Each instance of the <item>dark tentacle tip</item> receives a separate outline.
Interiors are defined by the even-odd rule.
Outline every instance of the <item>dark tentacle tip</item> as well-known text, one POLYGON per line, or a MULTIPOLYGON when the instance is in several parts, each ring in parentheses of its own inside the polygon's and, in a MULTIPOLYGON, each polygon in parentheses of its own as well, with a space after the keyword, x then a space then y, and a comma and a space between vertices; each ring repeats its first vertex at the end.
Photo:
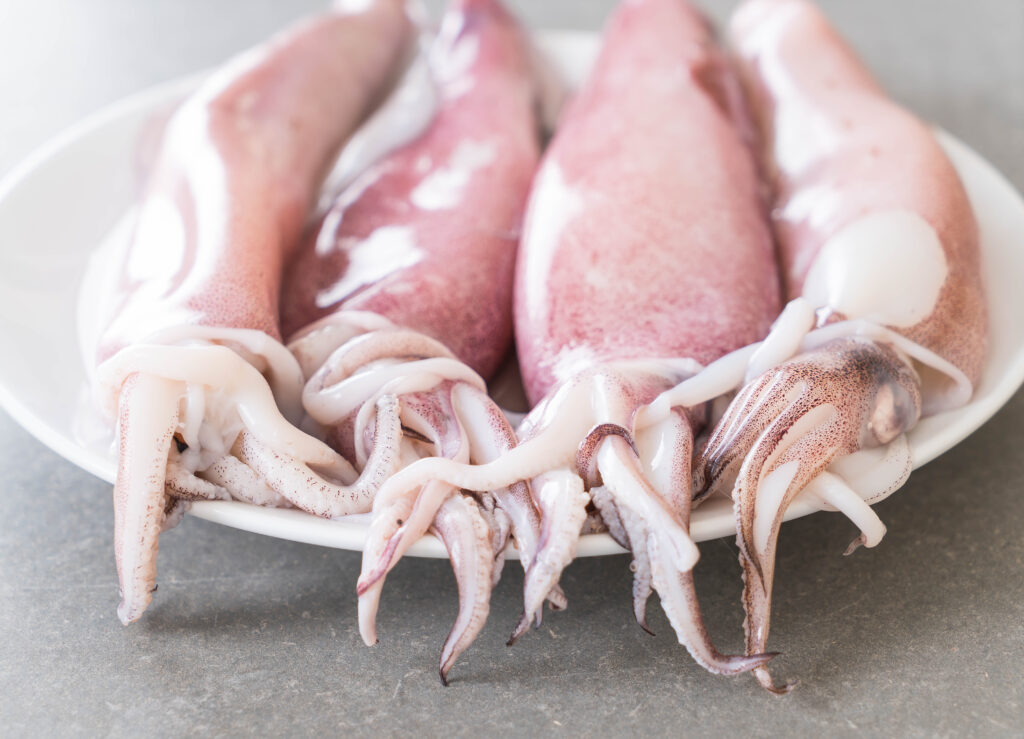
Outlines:
POLYGON ((781 696, 787 695, 795 689, 799 682, 800 681, 794 679, 787 682, 781 686, 774 686, 766 688, 772 695, 781 696))
POLYGON ((860 535, 851 542, 848 546, 844 552, 844 556, 849 556, 862 546, 864 545, 864 539, 863 535, 860 535))
POLYGON ((448 687, 449 683, 447 677, 447 673, 443 666, 439 668, 439 675, 441 683, 444 687, 448 687))
POLYGON ((507 648, 513 646, 524 633, 529 630, 530 620, 525 610, 506 643, 507 648))
POLYGON ((638 620, 637 622, 644 632, 653 637, 656 636, 655 632, 650 628, 645 620, 638 620))
MULTIPOLYGON (((792 680, 788 681, 782 685, 776 685, 773 678, 766 668, 762 665, 754 670, 753 674, 763 688, 774 695, 782 696, 788 694, 793 691, 798 684, 798 680, 792 680)), ((772 658, 778 654, 773 653, 772 658)))

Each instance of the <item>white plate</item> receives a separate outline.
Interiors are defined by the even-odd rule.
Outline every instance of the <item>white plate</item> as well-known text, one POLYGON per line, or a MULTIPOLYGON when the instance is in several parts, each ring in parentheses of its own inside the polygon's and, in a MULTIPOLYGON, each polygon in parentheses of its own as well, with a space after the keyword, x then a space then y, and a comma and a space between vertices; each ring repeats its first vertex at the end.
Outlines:
MULTIPOLYGON (((134 188, 137 145, 145 123, 196 85, 198 77, 159 86, 127 99, 83 121, 35 153, 0 185, 0 402, 21 425, 58 454, 112 483, 116 465, 107 453, 78 444, 72 429, 85 377, 76 334, 76 292, 88 255, 130 205, 134 188)), ((916 468, 957 444, 992 416, 1024 382, 1024 292, 1018 284, 1024 272, 1024 202, 1010 184, 985 160, 948 134, 939 135, 967 186, 981 226, 991 321, 991 347, 984 377, 972 402, 961 410, 924 420, 909 435, 916 468)), ((221 524, 281 538, 344 549, 361 550, 365 536, 365 520, 329 521, 296 511, 261 508, 233 502, 204 502, 193 505, 192 514, 221 524)), ((541 32, 538 37, 542 47, 570 81, 581 80, 595 55, 599 37, 585 32, 541 32)), ((735 533, 730 503, 726 499, 710 501, 693 513, 692 534, 698 542, 735 533)), ((604 555, 623 551, 606 535, 587 535, 580 541, 578 556, 604 555)), ((409 551, 412 556, 446 557, 442 544, 427 536, 409 551)), ((787 519, 806 515, 814 509, 797 503, 788 510, 787 519)))

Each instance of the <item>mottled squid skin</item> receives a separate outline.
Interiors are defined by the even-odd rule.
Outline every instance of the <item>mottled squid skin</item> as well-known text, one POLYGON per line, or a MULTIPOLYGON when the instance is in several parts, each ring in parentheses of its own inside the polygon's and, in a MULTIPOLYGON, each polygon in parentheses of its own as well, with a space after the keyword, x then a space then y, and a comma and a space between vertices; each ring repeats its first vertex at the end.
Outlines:
POLYGON ((456 357, 487 378, 506 355, 512 339, 512 275, 527 192, 539 156, 538 127, 525 35, 515 20, 494 0, 453 0, 444 19, 440 36, 430 53, 430 65, 440 97, 437 113, 425 134, 371 167, 334 204, 316 235, 289 268, 281 321, 286 336, 318 319, 341 310, 371 312, 443 342, 456 357))
MULTIPOLYGON (((512 336, 512 288, 515 257, 529 187, 539 156, 538 125, 527 38, 515 19, 495 0, 452 0, 429 54, 429 69, 440 100, 434 118, 421 136, 374 164, 339 195, 287 273, 282 308, 285 333, 302 329, 291 346, 313 373, 304 395, 307 412, 330 430, 330 440, 346 455, 358 460, 369 453, 365 404, 387 395, 399 397, 404 434, 403 461, 435 456, 467 464, 490 461, 514 446, 517 438, 499 408, 488 399, 483 381, 509 352, 512 336), (363 321, 367 330, 338 328, 363 321)), ((497 486, 476 499, 461 501, 459 487, 436 481, 394 495, 377 495, 358 588, 361 632, 367 644, 376 644, 375 614, 385 576, 406 550, 431 528, 447 546, 459 584, 460 612, 441 656, 441 680, 482 627, 510 533, 528 563, 539 534, 539 514, 523 482, 497 486)))
POLYGON ((400 0, 374 0, 364 12, 349 13, 339 1, 337 10, 304 23, 235 58, 212 75, 178 110, 167 123, 140 207, 133 243, 121 270, 120 293, 112 300, 111 321, 96 355, 100 363, 124 347, 146 341, 163 330, 191 326, 258 330, 280 341, 278 304, 283 264, 296 249, 322 179, 339 149, 381 96, 401 64, 401 51, 411 40, 412 30, 400 0))
MULTIPOLYGON (((696 477, 701 496, 717 489, 733 492, 745 584, 747 653, 762 653, 767 640, 777 535, 787 505, 835 461, 859 450, 906 442, 902 436, 923 414, 965 403, 984 362, 987 322, 979 265, 978 229, 961 181, 928 127, 888 99, 857 58, 814 6, 805 0, 750 0, 738 10, 731 23, 730 37, 741 79, 758 124, 764 167, 774 198, 773 221, 788 298, 806 300, 817 313, 817 326, 835 330, 844 320, 873 325, 876 338, 853 335, 819 346, 756 378, 739 393, 703 450, 696 477), (888 295, 872 287, 901 265, 902 252, 927 256, 912 260, 913 273, 888 295), (864 262, 895 222, 908 237, 886 240, 889 250, 882 262, 864 262), (841 247, 864 257, 847 270, 827 269, 841 247), (948 364, 943 373, 918 361, 920 348, 948 364), (882 229, 856 231, 865 224, 883 224, 882 229), (933 293, 921 292, 928 280, 934 281, 933 293), (868 233, 859 241, 848 235, 868 233)), ((885 529, 876 519, 856 543, 875 544, 885 529)), ((784 693, 792 686, 776 687, 768 671, 761 667, 754 674, 767 689, 784 693)), ((888 491, 901 485, 909 469, 909 457, 888 491)), ((829 474, 830 484, 843 486, 843 481, 829 474)))
POLYGON ((226 447, 201 464, 213 464, 230 455, 231 439, 244 429, 277 449, 345 476, 352 469, 331 449, 291 427, 277 409, 267 381, 275 387, 281 406, 297 412, 302 373, 280 342, 277 308, 283 262, 297 246, 308 211, 334 155, 385 90, 399 67, 403 48, 411 39, 411 27, 400 0, 376 0, 350 12, 343 4, 239 56, 207 80, 169 121, 138 212, 134 235, 120 268, 119 289, 110 297, 109 323, 97 350, 100 382, 119 408, 120 453, 115 491, 115 550, 123 598, 118 613, 125 623, 136 620, 152 599, 159 531, 176 519, 170 515, 177 498, 230 497, 234 485, 263 502, 283 502, 236 460, 218 466, 218 485, 179 465, 182 453, 200 454, 199 437, 223 441, 226 447), (216 400, 221 408, 237 401, 244 421, 207 418, 203 410, 216 400), (198 407, 194 428, 183 428, 178 407, 198 407), (193 448, 186 453, 174 438, 186 437, 193 448))
POLYGON ((779 308, 778 277, 754 160, 743 136, 741 94, 705 19, 681 0, 635 0, 621 5, 606 27, 602 51, 587 82, 566 111, 537 175, 525 228, 516 281, 516 336, 522 372, 529 398, 539 404, 521 428, 522 447, 551 455, 551 462, 533 484, 544 514, 544 546, 526 580, 526 613, 516 635, 538 616, 543 597, 573 556, 587 501, 581 477, 613 536, 634 554, 634 609, 641 626, 651 588, 657 590, 679 638, 702 665, 721 674, 747 670, 770 659, 770 654, 748 659, 723 656, 711 645, 696 605, 690 571, 698 553, 688 536, 690 467, 694 436, 704 421, 704 409, 677 409, 655 428, 634 429, 635 411, 689 374, 678 359, 706 364, 765 335, 779 308), (555 432, 556 425, 578 416, 583 436, 555 432), (561 459, 545 448, 566 449, 561 459))

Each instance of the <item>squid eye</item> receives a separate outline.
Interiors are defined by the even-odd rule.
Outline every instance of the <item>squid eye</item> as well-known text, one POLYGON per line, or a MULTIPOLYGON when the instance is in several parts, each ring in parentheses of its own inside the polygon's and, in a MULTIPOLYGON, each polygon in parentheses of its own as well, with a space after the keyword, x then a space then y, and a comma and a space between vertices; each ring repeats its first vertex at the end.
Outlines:
POLYGON ((875 397, 873 410, 868 421, 868 428, 872 435, 879 445, 887 444, 897 437, 903 430, 903 424, 896 397, 892 386, 885 382, 880 387, 875 397))
POLYGON ((919 416, 920 410, 915 393, 912 379, 898 375, 880 384, 874 400, 873 408, 867 424, 867 430, 878 445, 888 444, 900 434, 915 424, 919 416))

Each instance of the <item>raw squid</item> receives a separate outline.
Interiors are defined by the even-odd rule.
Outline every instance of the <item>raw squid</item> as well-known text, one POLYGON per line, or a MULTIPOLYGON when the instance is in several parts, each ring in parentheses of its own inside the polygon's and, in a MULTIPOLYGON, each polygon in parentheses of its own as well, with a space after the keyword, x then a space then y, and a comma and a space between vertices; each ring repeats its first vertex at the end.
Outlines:
POLYGON ((656 589, 678 636, 700 664, 721 674, 743 671, 764 663, 772 656, 732 657, 720 654, 710 642, 695 601, 691 572, 699 553, 688 532, 692 444, 706 417, 705 399, 690 386, 689 402, 671 407, 642 427, 635 423, 638 409, 718 357, 763 337, 779 308, 778 277, 754 160, 739 129, 741 94, 704 18, 680 0, 639 0, 623 3, 606 28, 603 50, 587 83, 566 112, 534 183, 517 271, 515 312, 518 350, 527 392, 537 405, 519 429, 522 444, 493 463, 467 467, 434 458, 406 467, 381 488, 381 495, 437 480, 480 491, 529 477, 543 515, 541 546, 526 573, 524 614, 512 638, 529 628, 572 556, 591 500, 613 536, 633 553, 635 616, 644 628, 647 597, 656 589))
POLYGON ((152 600, 159 532, 177 522, 185 500, 236 497, 258 503, 301 505, 346 490, 326 480, 296 490, 268 486, 258 469, 286 462, 319 480, 305 465, 313 465, 334 481, 351 482, 355 469, 327 445, 297 430, 284 416, 298 421, 303 380, 299 365, 281 343, 278 327, 278 296, 283 262, 298 243, 321 181, 344 141, 372 108, 396 74, 412 34, 401 0, 338 3, 332 10, 240 56, 207 80, 168 122, 159 153, 138 210, 132 238, 113 275, 107 326, 99 341, 97 383, 109 414, 118 419, 119 457, 115 490, 115 551, 123 599, 117 612, 124 623, 136 620, 152 600))
MULTIPOLYGON (((515 445, 515 434, 499 408, 487 396, 484 382, 510 350, 512 334, 512 287, 516 248, 529 186, 540 153, 527 41, 517 22, 494 0, 453 0, 429 54, 429 83, 436 87, 437 110, 424 135, 375 163, 342 191, 287 275, 282 310, 286 332, 307 324, 289 344, 310 377, 303 396, 306 412, 328 430, 331 442, 363 468, 364 478, 380 480, 375 464, 381 442, 381 408, 392 407, 400 415, 403 437, 396 442, 400 464, 431 454, 464 463, 491 461, 515 445)), ((367 645, 377 643, 375 618, 384 577, 408 548, 432 527, 447 547, 459 587, 460 612, 441 653, 441 680, 483 626, 510 532, 514 536, 525 566, 531 561, 539 531, 539 514, 523 482, 489 488, 479 499, 463 497, 457 487, 440 480, 393 495, 374 495, 375 487, 334 514, 374 510, 358 585, 360 630, 367 645)))
MULTIPOLYGON (((885 529, 868 504, 900 488, 912 468, 905 434, 921 417, 966 403, 979 376, 985 349, 987 321, 979 270, 978 230, 966 194, 952 166, 929 128, 889 100, 815 6, 804 0, 752 0, 741 7, 731 21, 731 38, 744 86, 758 121, 766 170, 774 195, 774 223, 788 297, 792 300, 764 346, 768 366, 799 351, 795 357, 757 376, 742 389, 713 433, 700 458, 697 481, 702 496, 718 489, 733 494, 744 583, 747 653, 762 653, 767 641, 777 535, 786 508, 801 491, 848 515, 863 532, 849 549, 877 544, 885 529)), ((791 686, 777 687, 763 666, 754 673, 766 689, 785 693, 791 686)))

